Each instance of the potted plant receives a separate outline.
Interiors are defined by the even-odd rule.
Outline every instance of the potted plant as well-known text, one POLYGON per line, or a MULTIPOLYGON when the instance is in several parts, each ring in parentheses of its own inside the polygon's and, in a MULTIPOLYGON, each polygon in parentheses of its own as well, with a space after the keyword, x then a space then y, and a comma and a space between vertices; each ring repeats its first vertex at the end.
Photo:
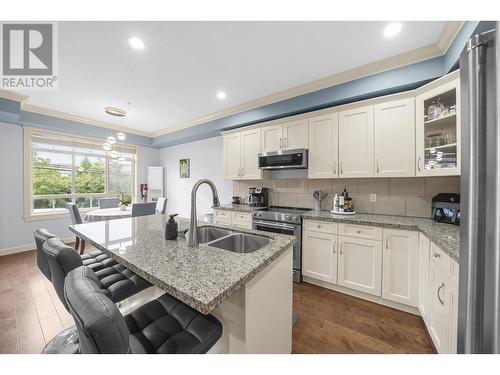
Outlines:
POLYGON ((127 207, 127 206, 131 204, 131 198, 130 196, 123 193, 120 193, 119 204, 120 202, 120 210, 125 211, 127 207))

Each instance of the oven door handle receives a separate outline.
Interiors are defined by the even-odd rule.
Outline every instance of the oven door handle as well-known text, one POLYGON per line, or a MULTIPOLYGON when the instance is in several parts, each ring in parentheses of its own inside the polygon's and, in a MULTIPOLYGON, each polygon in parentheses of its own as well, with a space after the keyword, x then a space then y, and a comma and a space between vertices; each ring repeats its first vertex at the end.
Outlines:
POLYGON ((295 230, 297 226, 284 224, 278 223, 271 223, 266 221, 258 220, 253 220, 253 224, 270 227, 272 228, 285 229, 295 230))

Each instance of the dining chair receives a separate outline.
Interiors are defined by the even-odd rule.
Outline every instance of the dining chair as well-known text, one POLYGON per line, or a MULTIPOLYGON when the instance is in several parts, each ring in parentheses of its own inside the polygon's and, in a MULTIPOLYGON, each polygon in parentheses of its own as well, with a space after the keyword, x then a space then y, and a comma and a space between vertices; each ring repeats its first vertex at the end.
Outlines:
POLYGON ((150 202, 146 203, 135 203, 132 205, 132 209, 131 216, 134 217, 150 215, 154 215, 156 211, 156 202, 150 202))
POLYGON ((116 208, 119 206, 119 202, 120 202, 119 198, 100 198, 99 201, 99 208, 101 209, 112 208, 116 208))
MULTIPOLYGON (((67 203, 66 207, 69 211, 71 220, 73 225, 82 224, 83 222, 78 208, 76 204, 74 203, 67 203)), ((81 255, 82 253, 83 255, 85 248, 85 241, 77 236, 76 237, 75 250, 79 251, 81 255)))
POLYGON ((157 199, 156 206, 156 213, 159 214, 165 214, 166 212, 166 208, 167 198, 161 197, 157 199))

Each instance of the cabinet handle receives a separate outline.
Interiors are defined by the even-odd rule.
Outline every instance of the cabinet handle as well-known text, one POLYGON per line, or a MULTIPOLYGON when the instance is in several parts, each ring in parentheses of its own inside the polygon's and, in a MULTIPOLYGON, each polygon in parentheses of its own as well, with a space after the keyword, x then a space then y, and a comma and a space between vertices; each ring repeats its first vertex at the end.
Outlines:
POLYGON ((340 174, 341 174, 345 173, 343 171, 343 161, 341 161, 340 164, 340 174))
POLYGON ((280 148, 283 148, 283 141, 281 137, 280 138, 280 148))
POLYGON ((420 164, 421 160, 421 157, 419 157, 417 161, 417 168, 420 173, 421 170, 420 164))
POLYGON ((244 168, 242 168, 241 171, 241 176, 244 176, 244 168))
POLYGON ((334 241, 333 250, 334 255, 336 252, 337 241, 334 241))
POLYGON ((381 172, 380 171, 379 164, 379 159, 376 160, 377 169, 377 173, 381 172))
POLYGON ((340 246, 340 254, 343 255, 343 251, 344 243, 342 242, 340 246))
POLYGON ((337 173, 337 163, 335 160, 333 166, 334 175, 338 174, 337 173))
POLYGON ((387 234, 386 239, 386 249, 389 249, 389 237, 387 234))
POLYGON ((433 256, 436 258, 440 258, 441 255, 439 253, 435 252, 434 251, 433 256))
POLYGON ((438 299, 442 306, 444 306, 444 300, 441 299, 440 294, 441 288, 442 290, 445 286, 445 284, 443 281, 437 290, 437 295, 438 299))
POLYGON ((286 148, 288 145, 287 139, 285 136, 284 141, 284 147, 286 148))

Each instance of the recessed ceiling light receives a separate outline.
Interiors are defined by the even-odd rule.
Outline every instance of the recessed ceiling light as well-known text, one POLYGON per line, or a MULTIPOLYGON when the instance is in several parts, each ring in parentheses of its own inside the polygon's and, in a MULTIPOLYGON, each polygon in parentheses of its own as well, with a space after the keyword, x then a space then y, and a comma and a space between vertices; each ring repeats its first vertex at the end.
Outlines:
POLYGON ((384 36, 388 38, 391 38, 395 36, 400 32, 402 28, 402 24, 398 22, 393 22, 389 24, 388 24, 385 29, 384 32, 384 36))
POLYGON ((219 100, 224 100, 226 97, 226 93, 223 91, 218 91, 216 95, 219 100))
POLYGON ((142 40, 136 37, 130 37, 128 40, 129 43, 133 48, 138 49, 144 49, 145 46, 142 40))

